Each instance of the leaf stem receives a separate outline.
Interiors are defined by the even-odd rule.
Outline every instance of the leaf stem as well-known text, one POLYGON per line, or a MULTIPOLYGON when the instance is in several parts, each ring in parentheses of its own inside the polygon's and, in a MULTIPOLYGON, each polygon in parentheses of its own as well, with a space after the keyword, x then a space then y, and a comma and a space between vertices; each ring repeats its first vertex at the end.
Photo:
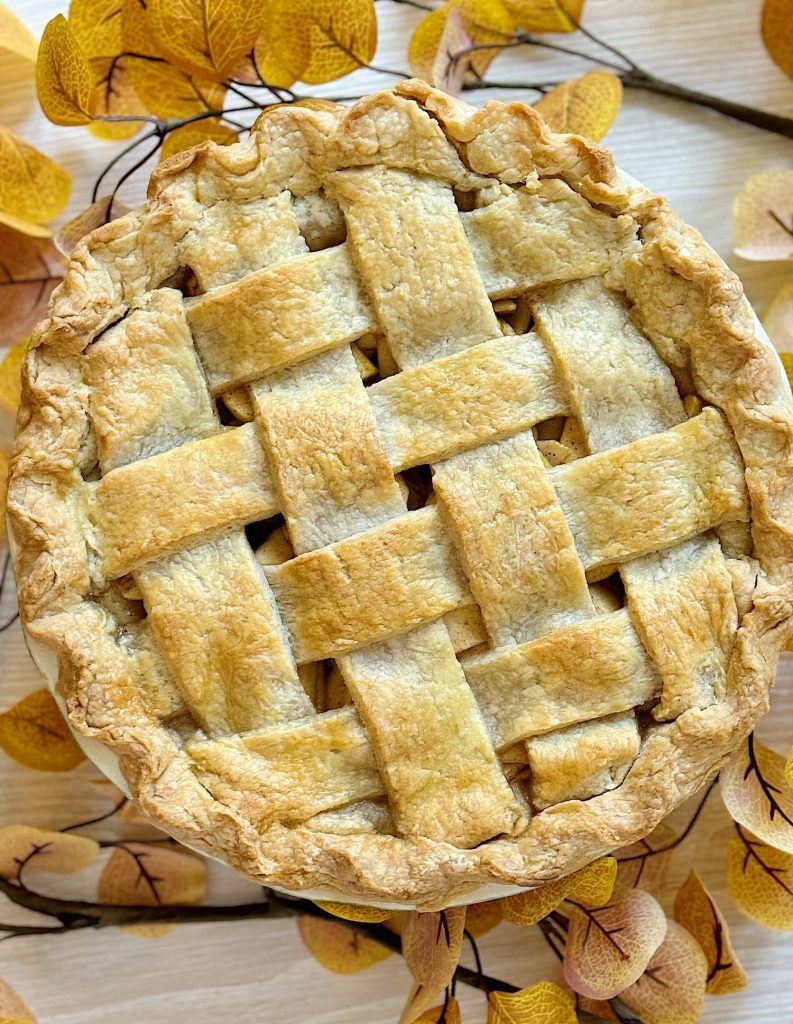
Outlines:
POLYGON ((691 832, 703 811, 708 799, 718 780, 718 775, 714 777, 710 782, 686 827, 680 835, 664 846, 648 850, 642 853, 617 858, 619 864, 637 860, 644 860, 648 858, 665 852, 674 848, 683 842, 691 832))

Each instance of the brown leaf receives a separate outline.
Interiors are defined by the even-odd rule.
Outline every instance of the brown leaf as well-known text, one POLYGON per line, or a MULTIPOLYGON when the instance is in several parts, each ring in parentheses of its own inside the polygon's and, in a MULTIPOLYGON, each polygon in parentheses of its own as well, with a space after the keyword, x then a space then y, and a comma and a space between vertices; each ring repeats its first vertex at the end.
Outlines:
POLYGON ((415 979, 415 984, 401 1018, 403 1024, 412 1021, 429 1006, 434 1000, 449 984, 458 964, 464 928, 466 912, 464 906, 431 913, 412 912, 404 922, 402 933, 402 950, 406 965, 415 979))
POLYGON ((727 883, 731 898, 746 915, 767 928, 784 931, 793 931, 793 855, 781 851, 767 844, 747 830, 737 826, 738 837, 730 842, 728 853, 727 883))
POLYGON ((28 333, 35 324, 46 312, 49 296, 64 275, 65 269, 65 260, 50 240, 35 239, 0 225, 0 337, 8 341, 13 341, 28 333))
POLYGON ((381 923, 393 915, 393 911, 380 908, 329 901, 322 901, 316 900, 316 905, 327 912, 343 919, 353 921, 371 923, 381 923))
POLYGON ((67 222, 59 229, 54 238, 55 244, 63 255, 70 256, 79 242, 88 234, 97 228, 130 212, 124 204, 110 196, 104 196, 67 222))
POLYGON ((0 746, 14 759, 25 766, 46 771, 69 771, 85 760, 85 755, 74 739, 51 693, 45 689, 40 689, 28 695, 10 709, 0 715, 0 746))
POLYGON ((565 979, 575 991, 595 999, 610 999, 637 980, 660 945, 666 932, 666 917, 661 907, 651 895, 641 890, 632 890, 605 907, 591 910, 576 908, 571 915, 563 965, 565 979))
POLYGON ((762 11, 761 28, 762 39, 769 54, 778 67, 789 77, 793 78, 793 11, 789 0, 765 0, 762 11))
POLYGON ((763 320, 763 324, 772 342, 779 353, 793 354, 793 282, 787 282, 776 294, 763 320))
POLYGON ((430 83, 456 97, 462 90, 467 70, 467 63, 465 59, 456 60, 454 56, 469 48, 474 44, 466 31, 459 9, 453 8, 447 14, 433 64, 430 83))
POLYGON ((633 888, 645 890, 659 898, 663 893, 673 854, 673 849, 664 849, 677 839, 677 834, 666 823, 661 823, 643 840, 622 849, 617 853, 618 871, 615 887, 615 894, 621 894, 633 888))
POLYGON ((503 907, 500 899, 469 905, 466 909, 465 928, 475 939, 489 932, 503 920, 503 907))
POLYGON ((585 0, 503 0, 505 6, 513 19, 515 26, 531 33, 552 32, 574 32, 580 22, 585 0))
POLYGON ((386 947, 339 923, 301 915, 297 921, 300 936, 310 953, 326 968, 337 973, 348 974, 363 970, 388 957, 391 951, 386 947))
POLYGON ((68 200, 71 180, 67 172, 13 132, 0 125, 0 211, 20 220, 23 225, 18 230, 39 235, 50 233, 38 231, 31 232, 26 230, 24 223, 43 224, 59 214, 68 200))
POLYGON ((176 65, 187 73, 221 82, 245 54, 253 50, 265 12, 264 4, 248 0, 148 0, 147 7, 151 26, 159 49, 176 65))
POLYGON ((752 176, 744 184, 733 204, 734 226, 734 250, 737 255, 747 260, 766 261, 793 259, 793 170, 774 170, 752 176))
POLYGON ((747 977, 733 949, 726 921, 696 871, 692 870, 678 892, 674 904, 674 919, 692 934, 702 948, 707 960, 707 980, 706 991, 712 995, 739 991, 747 986, 747 977))
MULTIPOLYGON (((284 76, 310 84, 318 84, 334 80, 368 64, 374 55, 377 42, 377 24, 373 0, 347 0, 342 4, 321 0, 275 0, 268 8, 266 32, 272 58, 284 76)), ((262 75, 268 80, 263 68, 262 75)))
POLYGON ((674 921, 668 921, 667 931, 662 943, 653 955, 641 977, 630 987, 619 993, 619 1000, 640 1017, 644 1024, 695 1024, 700 1019, 704 1001, 707 966, 705 955, 699 945, 686 929, 674 921))
POLYGON ((58 15, 47 24, 40 42, 36 70, 37 90, 40 104, 46 117, 54 123, 64 125, 76 125, 89 123, 93 116, 93 99, 96 82, 87 58, 63 15, 58 15))
POLYGON ((514 993, 491 992, 488 997, 487 1024, 577 1024, 578 1019, 573 1001, 561 987, 549 981, 544 981, 514 993))
POLYGON ((20 56, 35 63, 37 52, 37 44, 33 35, 12 11, 4 4, 0 2, 0 49, 20 56))
POLYGON ((0 366, 0 407, 4 408, 14 414, 18 407, 21 395, 21 368, 27 349, 29 339, 26 337, 17 342, 6 354, 0 366))
POLYGON ((35 1024, 35 1018, 24 1002, 8 983, 0 978, 0 1022, 14 1024, 21 1022, 35 1024))
POLYGON ((597 142, 604 137, 619 112, 622 101, 622 82, 617 76, 607 71, 592 71, 578 78, 565 81, 544 95, 534 106, 553 131, 581 135, 597 142))
POLYGON ((583 1013, 600 1020, 619 1023, 619 1019, 613 1009, 609 1002, 602 1000, 594 1000, 587 997, 579 995, 577 1001, 577 1008, 583 1013))
POLYGON ((0 828, 0 877, 16 882, 22 862, 26 862, 24 866, 25 874, 40 871, 62 874, 79 872, 95 860, 100 848, 97 842, 90 838, 63 832, 47 831, 21 824, 15 824, 0 828))
MULTIPOLYGON (((432 84, 439 58, 439 52, 450 12, 454 10, 458 13, 464 32, 474 45, 481 46, 491 43, 504 45, 513 37, 513 21, 502 0, 449 0, 443 6, 425 16, 416 28, 410 41, 408 52, 409 63, 414 73, 432 84)), ((492 61, 502 51, 497 47, 492 49, 488 47, 460 57, 458 63, 462 65, 466 78, 482 77, 492 61)))
MULTIPOLYGON (((164 846, 147 845, 130 842, 114 849, 99 879, 97 893, 100 902, 111 904, 152 906, 169 905, 198 905, 204 899, 206 887, 206 865, 201 858, 183 850, 164 846)), ((125 925, 124 930, 143 938, 158 937, 172 931, 175 925, 166 924, 125 925)))
POLYGON ((179 153, 208 141, 212 141, 219 145, 230 145, 238 140, 237 130, 223 123, 218 118, 206 118, 182 126, 169 133, 166 137, 160 152, 160 162, 164 161, 179 153))
POLYGON ((723 801, 734 820, 749 829, 764 841, 788 853, 793 853, 793 790, 785 779, 785 758, 762 744, 752 735, 720 773, 720 786, 723 801))

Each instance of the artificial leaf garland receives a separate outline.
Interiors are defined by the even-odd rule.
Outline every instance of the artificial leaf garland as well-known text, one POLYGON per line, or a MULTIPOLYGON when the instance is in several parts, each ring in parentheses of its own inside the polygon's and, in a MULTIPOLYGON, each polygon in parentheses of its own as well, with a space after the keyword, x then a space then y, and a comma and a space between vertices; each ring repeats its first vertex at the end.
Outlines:
POLYGON ((0 715, 0 747, 21 764, 44 771, 69 771, 84 760, 85 756, 73 737, 49 690, 42 689, 34 692, 0 715))

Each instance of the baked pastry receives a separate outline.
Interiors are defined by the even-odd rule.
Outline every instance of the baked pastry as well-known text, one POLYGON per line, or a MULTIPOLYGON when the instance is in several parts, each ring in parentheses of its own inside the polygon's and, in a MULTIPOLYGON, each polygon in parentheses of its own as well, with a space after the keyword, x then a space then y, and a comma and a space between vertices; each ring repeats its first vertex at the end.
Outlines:
POLYGON ((343 897, 434 907, 494 884, 539 885, 643 835, 714 772, 762 713, 793 614, 793 413, 790 396, 734 275, 664 201, 620 175, 606 151, 576 136, 556 135, 525 105, 489 103, 479 111, 413 80, 345 108, 320 102, 278 107, 261 116, 248 141, 224 149, 211 143, 170 159, 154 174, 146 206, 94 232, 79 247, 27 356, 9 502, 22 616, 29 636, 58 653, 58 688, 75 728, 113 750, 135 799, 160 827, 262 881, 291 890, 329 889, 343 897))

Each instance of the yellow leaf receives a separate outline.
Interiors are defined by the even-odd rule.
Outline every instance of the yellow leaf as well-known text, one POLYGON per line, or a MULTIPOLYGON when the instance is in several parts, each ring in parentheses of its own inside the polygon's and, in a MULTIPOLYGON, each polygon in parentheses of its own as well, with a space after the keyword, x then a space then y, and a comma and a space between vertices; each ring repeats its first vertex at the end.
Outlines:
POLYGON ((585 0, 503 0, 505 6, 513 19, 515 26, 531 33, 552 32, 574 32, 580 22, 585 0))
POLYGON ((497 899, 480 903, 468 905, 465 920, 465 928, 475 939, 489 932, 503 920, 504 913, 501 899, 497 899))
POLYGON ((185 125, 169 133, 164 142, 160 152, 160 160, 164 161, 174 155, 208 141, 212 141, 219 145, 228 145, 237 141, 238 137, 237 130, 221 122, 216 118, 206 118, 185 125))
POLYGON ((785 767, 785 779, 789 786, 793 787, 793 748, 790 752, 785 767))
POLYGON ((245 54, 252 50, 257 39, 264 14, 264 5, 250 0, 148 0, 147 7, 151 26, 158 46, 171 61, 187 73, 222 81, 245 54))
POLYGON ((70 176, 54 162, 7 128, 0 126, 0 210, 14 217, 37 223, 44 223, 59 214, 68 200, 70 189, 70 176))
POLYGON ((784 931, 793 931, 793 856, 768 845, 748 831, 737 826, 739 838, 733 839, 729 844, 727 878, 728 888, 733 901, 746 915, 767 928, 784 931))
POLYGON ((609 900, 613 891, 617 874, 617 862, 614 857, 606 856, 600 858, 567 877, 568 885, 567 898, 590 907, 599 907, 605 905, 609 900))
POLYGON ((81 239, 97 228, 122 216, 129 212, 128 208, 117 199, 113 199, 108 195, 97 200, 87 208, 64 224, 58 231, 54 239, 55 243, 62 254, 69 257, 81 239))
POLYGON ((592 71, 580 77, 562 83, 543 96, 534 106, 553 131, 581 135, 597 142, 604 137, 620 110, 622 99, 622 83, 617 76, 607 71, 592 71))
POLYGON ((10 709, 0 715, 0 745, 10 756, 23 765, 45 771, 68 771, 82 762, 85 756, 73 737, 50 692, 44 688, 28 695, 10 709))
POLYGON ((658 903, 650 894, 640 890, 632 890, 605 907, 589 910, 576 907, 571 914, 563 965, 565 979, 574 990, 595 999, 610 999, 637 980, 662 942, 667 928, 666 916, 658 903))
MULTIPOLYGON (((287 88, 291 86, 308 65, 310 58, 310 41, 307 34, 295 37, 288 46, 281 45, 281 49, 287 53, 284 60, 274 48, 272 40, 273 35, 272 18, 268 16, 263 25, 255 46, 254 55, 255 62, 262 80, 275 87, 287 88)), ((279 37, 276 33, 274 41, 279 42, 279 37)))
POLYGON ((659 898, 663 893, 673 853, 672 849, 665 849, 677 839, 677 834, 666 823, 661 823, 644 839, 620 850, 617 855, 618 871, 615 887, 615 894, 621 894, 633 888, 643 889, 659 898))
POLYGON ((487 1024, 577 1024, 578 1019, 572 999, 562 988, 552 982, 544 981, 515 993, 491 992, 488 997, 487 1024))
MULTIPOLYGON (((206 888, 206 863, 199 857, 180 849, 129 842, 114 850, 100 876, 97 891, 100 902, 111 904, 147 906, 172 905, 198 905, 204 899, 206 888)), ((139 937, 149 938, 158 937, 172 931, 175 925, 167 924, 124 925, 124 930, 139 937)))
POLYGON ((35 1024, 35 1018, 24 1002, 12 988, 4 980, 0 979, 0 1022, 9 1021, 13 1024, 20 1022, 35 1024))
POLYGON ((8 351, 0 366, 0 406, 15 414, 19 404, 21 388, 20 374, 23 361, 27 350, 28 338, 23 338, 8 351))
POLYGON ((393 915, 393 911, 380 908, 349 904, 330 901, 315 901, 317 906, 329 913, 346 920, 370 923, 381 923, 393 915))
POLYGON ((9 453, 6 448, 0 447, 0 541, 5 540, 6 528, 6 509, 7 489, 9 466, 9 453))
POLYGON ((456 59, 456 55, 469 51, 473 44, 465 29, 460 11, 454 8, 448 10, 440 40, 438 44, 430 78, 431 85, 457 96, 462 90, 468 68, 467 60, 463 59, 456 59))
POLYGON ((32 62, 36 61, 37 45, 34 36, 27 28, 5 4, 0 3, 0 49, 20 56, 32 62))
MULTIPOLYGON (((374 55, 377 41, 377 24, 373 0, 346 0, 342 5, 335 0, 276 0, 268 8, 268 24, 266 29, 273 60, 282 73, 310 84, 318 84, 337 79, 369 63, 374 55)), ((263 68, 262 75, 268 80, 263 68)))
POLYGON ((604 857, 566 877, 528 891, 501 899, 504 916, 510 923, 520 926, 529 926, 544 918, 567 898, 589 906, 601 906, 609 901, 617 874, 617 863, 613 857, 604 857))
POLYGON ((41 830, 31 826, 16 824, 0 828, 0 876, 15 882, 22 862, 26 861, 24 868, 25 874, 38 871, 63 874, 81 871, 96 859, 100 848, 95 840, 75 834, 41 830))
POLYGON ((413 912, 407 916, 402 929, 402 950, 406 965, 413 976, 415 983, 401 1018, 402 1024, 412 1021, 432 1003, 437 995, 448 986, 458 964, 464 928, 466 912, 463 906, 432 913, 413 912))
POLYGON ((727 923, 696 871, 692 870, 678 892, 674 904, 674 919, 692 934, 704 952, 708 966, 706 991, 712 995, 739 991, 747 986, 747 977, 732 947, 727 923))
POLYGON ((793 170, 775 170, 754 175, 745 182, 733 205, 734 225, 734 250, 737 255, 749 260, 768 261, 784 260, 793 258, 793 170))
POLYGON ((642 976, 631 986, 619 993, 619 999, 646 1024, 696 1024, 700 1019, 703 1007, 707 970, 707 961, 701 948, 685 928, 673 921, 668 921, 667 931, 663 941, 650 960, 642 976))
POLYGON ((16 231, 34 238, 47 238, 51 237, 52 232, 45 226, 34 223, 31 221, 4 212, 0 209, 0 225, 4 225, 9 227, 16 231))
MULTIPOLYGON (((417 26, 410 41, 408 55, 410 65, 416 75, 432 83, 449 12, 453 9, 458 12, 465 33, 473 45, 480 46, 491 43, 504 45, 511 39, 513 32, 513 20, 502 0, 449 0, 444 6, 427 15, 417 26)), ((492 60, 501 52, 498 48, 486 48, 458 58, 466 69, 466 77, 483 76, 492 60)))
MULTIPOLYGON (((37 321, 45 314, 50 294, 64 275, 65 261, 62 255, 50 240, 36 239, 0 226, 0 325, 0 337, 9 341, 17 339, 28 333, 37 321)), ((4 391, 0 383, 0 403, 4 391)))
POLYGON ((459 1003, 452 995, 449 999, 440 1005, 427 1010, 414 1020, 411 1024, 439 1024, 442 1019, 442 1024, 461 1024, 461 1017, 459 1003))
POLYGON ((390 956, 390 950, 386 947, 342 924, 302 915, 298 920, 298 927, 301 938, 311 954, 326 968, 337 973, 348 974, 363 970, 390 956))
POLYGON ((37 90, 40 104, 46 117, 54 123, 64 125, 76 125, 89 123, 93 116, 93 102, 96 83, 88 59, 76 40, 66 20, 62 15, 58 15, 48 23, 41 38, 36 69, 37 90))
POLYGON ((785 779, 785 759, 750 735, 745 743, 720 773, 720 783, 722 798, 733 819, 753 832, 764 841, 788 853, 793 853, 793 791, 785 779))
POLYGON ((764 44, 770 56, 780 69, 789 77, 793 78, 793 11, 790 0, 765 0, 762 11, 761 26, 761 32, 764 44))
MULTIPOLYGON (((788 354, 793 360, 793 282, 787 282, 776 294, 763 320, 763 324, 772 342, 780 354, 788 354)), ((785 369, 790 374, 789 359, 785 369)))

